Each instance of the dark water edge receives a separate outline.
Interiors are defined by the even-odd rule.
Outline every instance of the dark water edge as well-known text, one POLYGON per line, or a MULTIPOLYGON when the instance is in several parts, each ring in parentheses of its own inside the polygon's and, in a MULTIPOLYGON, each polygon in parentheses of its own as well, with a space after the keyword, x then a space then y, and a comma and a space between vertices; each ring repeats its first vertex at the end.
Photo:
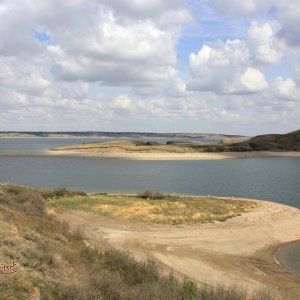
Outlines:
POLYGON ((280 265, 284 267, 290 272, 298 276, 300 276, 300 240, 283 246, 277 250, 274 256, 277 261, 280 265))

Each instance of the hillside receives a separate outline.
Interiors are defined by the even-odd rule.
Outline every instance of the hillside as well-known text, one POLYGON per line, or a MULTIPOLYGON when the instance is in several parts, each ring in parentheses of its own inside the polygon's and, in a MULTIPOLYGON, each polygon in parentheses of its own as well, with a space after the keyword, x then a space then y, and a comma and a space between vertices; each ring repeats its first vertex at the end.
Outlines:
POLYGON ((129 254, 112 249, 104 241, 96 247, 87 240, 80 226, 74 231, 66 221, 60 222, 51 214, 46 205, 47 201, 57 201, 63 197, 77 197, 85 194, 81 192, 74 193, 62 188, 51 191, 44 191, 11 185, 0 185, 0 299, 71 299, 75 300, 88 299, 119 300, 158 299, 171 300, 210 299, 231 300, 246 299, 282 299, 264 291, 250 293, 239 287, 212 286, 208 285, 198 286, 187 278, 183 281, 176 279, 173 274, 167 275, 160 274, 160 267, 152 260, 138 262, 129 254))
POLYGON ((300 130, 299 130, 285 134, 274 134, 262 135, 256 136, 245 141, 227 145, 219 145, 216 147, 212 147, 213 150, 218 151, 261 151, 300 151, 300 130))

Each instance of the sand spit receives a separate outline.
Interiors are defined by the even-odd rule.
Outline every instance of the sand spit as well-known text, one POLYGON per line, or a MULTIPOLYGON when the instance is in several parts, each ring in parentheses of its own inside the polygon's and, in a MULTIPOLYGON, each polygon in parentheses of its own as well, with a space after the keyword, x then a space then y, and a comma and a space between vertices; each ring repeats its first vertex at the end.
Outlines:
POLYGON ((209 153, 123 153, 119 152, 113 153, 84 152, 71 151, 63 150, 48 150, 50 151, 36 152, 0 152, 0 157, 49 157, 53 156, 68 157, 95 158, 113 158, 117 159, 138 160, 212 160, 233 159, 259 157, 300 157, 300 152, 271 152, 267 151, 253 152, 243 152, 209 153))
POLYGON ((181 225, 141 224, 112 220, 91 213, 61 209, 55 210, 58 218, 69 221, 71 226, 81 226, 92 243, 102 246, 107 244, 121 250, 130 251, 139 259, 150 257, 156 259, 163 267, 181 277, 187 276, 198 283, 221 283, 242 285, 249 289, 255 289, 265 287, 285 292, 294 299, 300 299, 300 278, 290 273, 284 268, 278 265, 273 257, 277 248, 282 244, 300 239, 300 210, 295 208, 275 203, 262 201, 262 205, 250 212, 223 222, 218 222, 209 224, 181 225))
POLYGON ((240 158, 263 157, 300 157, 300 152, 271 152, 267 151, 253 152, 237 152, 215 153, 124 153, 120 152, 110 153, 84 152, 71 151, 61 150, 56 150, 54 151, 47 151, 39 154, 41 155, 50 156, 54 155, 61 156, 70 156, 89 157, 112 158, 126 159, 139 160, 210 160, 231 159, 240 158))

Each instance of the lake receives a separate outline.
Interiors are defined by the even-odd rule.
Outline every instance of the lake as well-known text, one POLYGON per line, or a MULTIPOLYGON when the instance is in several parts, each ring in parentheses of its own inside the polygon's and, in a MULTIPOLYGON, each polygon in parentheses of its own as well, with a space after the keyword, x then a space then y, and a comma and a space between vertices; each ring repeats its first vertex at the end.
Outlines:
POLYGON ((283 247, 276 252, 276 259, 283 265, 291 272, 299 276, 300 276, 300 242, 296 242, 283 247))
MULTIPOLYGON (((45 188, 51 188, 61 186, 65 186, 72 189, 91 192, 128 193, 140 192, 146 189, 150 189, 168 193, 228 196, 254 198, 279 202, 300 208, 300 158, 256 158, 225 160, 166 161, 146 161, 109 158, 54 157, 14 156, 6 157, 0 155, 0 182, 8 182, 45 188)), ((30 152, 47 150, 51 148, 99 140, 99 139, 18 138, 19 139, 0 139, 0 153, 10 152, 30 152)))
MULTIPOLYGON (((43 151, 48 150, 52 148, 68 146, 85 143, 101 141, 103 142, 107 141, 118 140, 129 140, 133 139, 124 137, 120 138, 114 138, 104 137, 102 138, 0 138, 0 153, 13 152, 15 153, 20 152, 26 152, 43 151)), ((134 140, 145 141, 149 141, 158 142, 165 145, 169 141, 183 141, 181 142, 189 141, 193 141, 207 143, 217 143, 221 141, 221 139, 209 138, 134 138, 134 140)))
MULTIPOLYGON (((286 158, 280 157, 236 159, 226 160, 147 161, 110 158, 80 157, 51 157, 17 156, 19 152, 31 152, 48 150, 52 148, 100 140, 99 139, 83 139, 75 138, 71 139, 41 138, 0 139, 0 178, 0 182, 7 183, 7 182, 43 188, 51 188, 65 186, 71 189, 90 192, 127 193, 141 192, 147 189, 168 193, 243 197, 274 201, 300 208, 300 158, 286 158), (15 156, 1 156, 1 155, 8 152, 17 154, 15 156)), ((281 249, 278 255, 278 260, 292 272, 300 275, 300 243, 288 245, 281 249)), ((162 143, 167 141, 163 139, 158 140, 162 143)), ((114 140, 106 138, 101 140, 114 140)), ((215 139, 209 142, 217 142, 215 139)))

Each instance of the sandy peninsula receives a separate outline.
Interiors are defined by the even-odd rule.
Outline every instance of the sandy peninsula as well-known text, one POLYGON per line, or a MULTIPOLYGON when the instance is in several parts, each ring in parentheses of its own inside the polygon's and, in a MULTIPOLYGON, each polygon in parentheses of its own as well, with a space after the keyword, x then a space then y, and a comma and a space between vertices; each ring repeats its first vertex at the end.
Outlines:
POLYGON ((212 153, 139 153, 117 152, 91 152, 64 150, 58 150, 54 151, 48 151, 38 154, 44 156, 49 156, 90 157, 111 158, 115 158, 133 160, 218 160, 242 158, 263 157, 300 157, 300 152, 275 152, 269 151, 247 152, 234 152, 212 153))
POLYGON ((198 283, 238 285, 248 289, 269 288, 280 292, 291 297, 291 299, 300 299, 300 278, 290 273, 276 262, 274 258, 274 253, 281 244, 295 241, 300 239, 300 210, 287 206, 270 202, 261 201, 262 205, 250 212, 223 222, 191 225, 172 225, 150 224, 111 220, 96 214, 59 208, 55 211, 58 218, 69 221, 72 227, 81 226, 92 244, 102 246, 106 244, 122 250, 129 251, 141 260, 150 257, 158 261, 165 270, 172 271, 179 277, 187 276, 198 283))
POLYGON ((65 147, 55 148, 46 153, 50 155, 79 156, 104 157, 144 160, 206 160, 242 158, 257 157, 300 157, 300 151, 222 151, 225 149, 215 149, 212 147, 221 147, 220 145, 214 146, 216 145, 196 142, 169 142, 166 144, 162 144, 155 142, 151 142, 128 140, 115 140, 117 141, 102 142, 86 143, 78 145, 74 145, 65 147))

